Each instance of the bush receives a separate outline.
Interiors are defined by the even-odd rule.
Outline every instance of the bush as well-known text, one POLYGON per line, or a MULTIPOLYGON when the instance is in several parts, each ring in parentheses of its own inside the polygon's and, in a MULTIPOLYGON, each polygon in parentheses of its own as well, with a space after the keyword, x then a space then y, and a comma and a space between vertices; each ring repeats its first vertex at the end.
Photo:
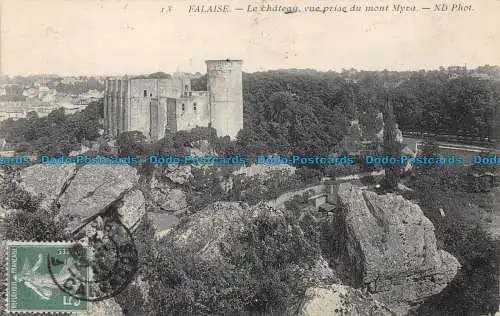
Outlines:
POLYGON ((145 140, 146 142, 146 137, 142 133, 138 131, 132 131, 130 132, 124 132, 119 135, 116 141, 119 151, 119 155, 128 155, 137 156, 141 155, 146 154, 146 150, 144 146, 145 140))
POLYGON ((8 216, 6 220, 7 226, 6 238, 10 240, 44 241, 65 240, 64 228, 66 227, 67 222, 65 221, 56 222, 52 213, 48 211, 40 209, 33 211, 18 211, 8 216))
POLYGON ((308 270, 320 253, 316 235, 313 221, 305 218, 302 224, 306 230, 305 235, 298 219, 289 212, 282 216, 263 211, 256 217, 249 218, 243 223, 244 230, 236 229, 230 232, 229 236, 218 244, 220 255, 219 259, 202 257, 196 253, 190 253, 167 238, 159 242, 154 263, 148 274, 154 291, 150 291, 153 315, 197 315, 286 314, 302 297, 308 285, 303 279, 303 272, 308 270))

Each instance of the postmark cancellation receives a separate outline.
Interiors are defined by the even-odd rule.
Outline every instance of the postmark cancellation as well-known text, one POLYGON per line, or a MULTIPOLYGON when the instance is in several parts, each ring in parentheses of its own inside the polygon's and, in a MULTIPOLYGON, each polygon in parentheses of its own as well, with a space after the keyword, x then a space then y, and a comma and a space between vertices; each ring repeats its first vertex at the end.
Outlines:
MULTIPOLYGON (((88 281, 91 276, 91 271, 88 265, 82 264, 75 260, 74 243, 70 242, 30 242, 8 241, 7 246, 6 257, 7 267, 7 313, 55 313, 80 312, 89 311, 90 305, 88 301, 80 299, 68 293, 80 293, 83 297, 89 292, 88 281)), ((85 255, 86 247, 79 247, 80 255, 85 255)))

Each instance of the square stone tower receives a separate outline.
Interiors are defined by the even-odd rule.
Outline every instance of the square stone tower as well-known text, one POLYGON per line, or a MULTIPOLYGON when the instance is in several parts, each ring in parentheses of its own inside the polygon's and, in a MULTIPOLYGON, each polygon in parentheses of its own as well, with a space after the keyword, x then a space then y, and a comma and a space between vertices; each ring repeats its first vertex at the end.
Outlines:
POLYGON ((216 129, 218 136, 229 136, 234 140, 238 133, 243 127, 243 107, 242 84, 242 60, 233 60, 227 59, 225 60, 207 60, 207 88, 209 95, 209 119, 212 127, 216 129))

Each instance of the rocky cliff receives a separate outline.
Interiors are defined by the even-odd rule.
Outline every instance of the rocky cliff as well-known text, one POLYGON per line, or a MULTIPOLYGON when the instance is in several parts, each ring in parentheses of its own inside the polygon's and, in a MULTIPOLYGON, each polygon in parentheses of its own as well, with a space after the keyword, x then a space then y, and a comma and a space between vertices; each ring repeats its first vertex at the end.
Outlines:
POLYGON ((340 220, 343 227, 342 246, 345 258, 353 268, 353 279, 356 287, 366 288, 379 300, 386 303, 400 314, 405 314, 410 307, 421 302, 426 298, 442 291, 455 276, 460 266, 456 258, 444 251, 437 249, 433 223, 425 217, 419 206, 396 194, 378 195, 373 192, 363 190, 349 183, 344 183, 339 187, 338 196, 341 211, 340 220))
MULTIPOLYGON (((276 219, 281 219, 285 216, 282 211, 273 208, 264 203, 260 203, 251 207, 244 203, 228 202, 217 202, 186 218, 186 221, 170 232, 170 236, 176 244, 191 253, 196 253, 205 260, 218 261, 221 265, 225 264, 224 257, 220 252, 220 247, 231 249, 231 244, 236 241, 230 237, 235 233, 245 228, 245 223, 248 219, 255 218, 264 213, 276 219)), ((301 316, 343 315, 356 316, 369 315, 390 316, 397 315, 384 304, 376 300, 369 294, 340 283, 334 270, 328 266, 328 263, 320 254, 310 266, 294 269, 293 273, 306 283, 311 285, 307 290, 304 297, 298 307, 290 306, 289 315, 297 314, 301 316)))
MULTIPOLYGON (((433 224, 424 215, 419 206, 395 194, 379 195, 362 189, 345 182, 338 189, 338 200, 341 207, 338 216, 338 223, 342 233, 339 239, 345 260, 352 268, 352 287, 344 284, 320 254, 308 268, 298 268, 293 272, 311 284, 300 307, 299 315, 384 315, 403 314, 426 298, 442 291, 454 277, 461 264, 451 255, 437 248, 433 224)), ((116 205, 124 223, 133 230, 144 217, 146 205, 155 205, 161 210, 181 210, 187 207, 185 194, 174 185, 189 177, 189 170, 168 170, 169 184, 153 179, 148 187, 140 186, 140 179, 135 168, 129 166, 61 165, 34 165, 22 170, 17 180, 19 186, 33 196, 42 196, 42 207, 49 208, 55 205, 60 214, 72 216, 77 223, 100 213, 110 205, 116 205)), ((244 203, 234 202, 216 202, 193 214, 186 217, 166 233, 177 245, 210 261, 221 260, 221 245, 232 246, 234 233, 243 230, 248 220, 264 213, 273 218, 281 219, 285 214, 262 203, 251 207, 244 203)), ((154 224, 160 224, 161 220, 153 216, 154 224)), ((302 234, 300 228, 293 233, 302 234)), ((170 219, 166 225, 170 227, 170 219)))
POLYGON ((32 196, 41 198, 41 207, 48 209, 55 205, 61 216, 67 215, 73 219, 74 225, 78 225, 85 219, 96 215, 103 211, 112 204, 116 205, 123 222, 129 229, 135 229, 145 213, 145 200, 143 194, 138 188, 139 176, 136 169, 127 165, 90 165, 78 166, 74 164, 58 165, 46 165, 38 164, 22 169, 17 180, 19 188, 27 192, 32 196))

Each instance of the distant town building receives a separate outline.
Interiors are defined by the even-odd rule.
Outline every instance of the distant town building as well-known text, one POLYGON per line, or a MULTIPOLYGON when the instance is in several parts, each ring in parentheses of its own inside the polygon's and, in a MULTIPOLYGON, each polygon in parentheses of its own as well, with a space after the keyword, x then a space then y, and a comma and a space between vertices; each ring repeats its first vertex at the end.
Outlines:
MULTIPOLYGON (((0 121, 6 120, 12 118, 12 119, 16 119, 25 118, 27 113, 27 112, 26 108, 22 107, 11 106, 8 102, 0 102, 0 121)), ((13 103, 17 103, 19 102, 15 102, 13 103)))
POLYGON ((98 101, 103 98, 103 92, 102 92, 95 90, 90 90, 85 93, 83 93, 77 96, 75 96, 74 101, 75 104, 86 105, 90 104, 89 103, 98 101))
POLYGON ((105 116, 104 125, 109 134, 116 137, 122 132, 131 131, 141 131, 150 141, 155 141, 164 137, 166 130, 172 131, 189 130, 198 126, 203 127, 210 126, 216 129, 218 136, 229 136, 234 139, 243 126, 242 68, 242 60, 206 60, 207 70, 207 91, 192 91, 189 78, 175 76, 170 79, 157 79, 149 78, 143 79, 125 78, 107 79, 105 83, 104 102, 104 110, 105 116))

